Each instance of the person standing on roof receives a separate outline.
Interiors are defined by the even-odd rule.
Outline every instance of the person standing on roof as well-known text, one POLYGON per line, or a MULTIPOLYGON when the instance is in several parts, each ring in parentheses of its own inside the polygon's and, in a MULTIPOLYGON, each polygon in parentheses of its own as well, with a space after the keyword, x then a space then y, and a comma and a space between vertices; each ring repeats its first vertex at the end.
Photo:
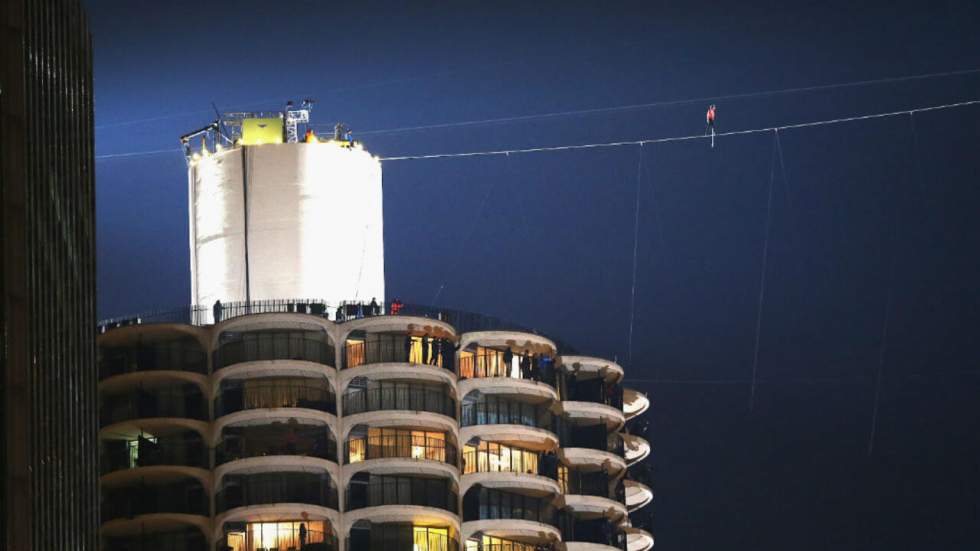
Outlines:
POLYGON ((708 109, 706 113, 706 130, 705 135, 711 134, 711 147, 714 147, 715 126, 716 106, 713 104, 711 104, 708 109))

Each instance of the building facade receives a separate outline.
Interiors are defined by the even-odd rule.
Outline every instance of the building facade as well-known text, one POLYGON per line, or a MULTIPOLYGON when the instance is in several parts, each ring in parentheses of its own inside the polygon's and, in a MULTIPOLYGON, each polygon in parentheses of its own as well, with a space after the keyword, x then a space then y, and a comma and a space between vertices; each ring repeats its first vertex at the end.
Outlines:
POLYGON ((650 488, 628 477, 628 468, 648 456, 649 443, 623 428, 650 405, 645 395, 622 387, 623 369, 612 361, 569 354, 549 338, 477 315, 396 304, 385 309, 380 163, 338 125, 333 138, 321 139, 308 129, 302 142, 295 121, 309 120, 309 109, 288 107, 283 113, 229 113, 204 128, 182 137, 188 159, 192 292, 204 305, 168 316, 132 318, 104 325, 99 337, 102 539, 105 551, 182 549, 199 551, 647 551, 654 542, 649 533, 631 526, 628 514, 653 500, 650 488), (318 300, 289 300, 313 293, 323 293, 318 300), (344 296, 375 297, 346 302, 344 296))
POLYGON ((84 10, 78 0, 6 0, 0 4, 0 210, 2 267, 0 271, 0 319, 2 379, 0 386, 0 528, 0 548, 11 551, 95 550, 98 545, 98 443, 96 350, 92 324, 95 319, 95 228, 92 72, 90 39, 84 10))
POLYGON ((624 431, 624 424, 649 408, 647 396, 622 386, 623 369, 613 361, 563 354, 552 340, 533 333, 510 330, 463 330, 446 321, 405 312, 339 321, 311 313, 307 304, 283 304, 278 312, 235 315, 216 324, 144 323, 110 329, 100 336, 103 542, 107 551, 127 549, 383 551, 576 551, 647 550, 654 544, 651 534, 630 525, 629 513, 651 503, 652 489, 628 477, 627 468, 649 455, 650 443, 624 431))

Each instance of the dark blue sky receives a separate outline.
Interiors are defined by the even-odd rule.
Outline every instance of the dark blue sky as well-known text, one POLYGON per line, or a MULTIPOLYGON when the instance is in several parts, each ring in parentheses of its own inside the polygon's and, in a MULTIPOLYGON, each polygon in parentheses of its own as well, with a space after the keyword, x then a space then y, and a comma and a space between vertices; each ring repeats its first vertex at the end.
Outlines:
MULTIPOLYGON (((781 132, 785 178, 777 156, 755 412, 748 411, 767 197, 774 152, 772 135, 725 138, 712 150, 703 142, 488 158, 395 162, 384 165, 388 295, 428 304, 444 284, 438 303, 515 319, 594 353, 622 359, 635 386, 651 393, 656 492, 653 527, 660 549, 977 549, 980 523, 980 354, 976 345, 980 316, 980 219, 980 107, 781 132), (635 195, 641 161, 641 196, 633 358, 627 362, 635 195), (874 455, 866 455, 884 312, 889 311, 878 434, 874 455)), ((89 1, 96 59, 97 148, 99 155, 176 148, 178 135, 209 122, 211 101, 221 108, 280 108, 287 98, 317 97, 314 119, 326 127, 341 119, 360 132, 980 68, 980 4, 973 2, 705 2, 582 3, 160 2, 89 1)), ((97 164, 100 315, 111 316, 185 304, 189 295, 185 164, 179 153, 99 160, 97 164)), ((610 113, 361 136, 368 148, 382 156, 581 143, 701 133, 706 101, 610 113)), ((946 78, 717 101, 720 130, 736 130, 980 99, 980 73, 946 78)))

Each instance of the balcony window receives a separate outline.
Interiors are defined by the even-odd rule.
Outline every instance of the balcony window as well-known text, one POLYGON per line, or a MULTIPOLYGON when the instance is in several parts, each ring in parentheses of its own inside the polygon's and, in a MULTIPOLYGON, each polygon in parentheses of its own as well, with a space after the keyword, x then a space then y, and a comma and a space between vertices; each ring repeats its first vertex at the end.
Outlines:
POLYGON ((297 377, 265 377, 267 378, 226 380, 221 384, 221 394, 216 404, 215 411, 218 416, 228 414, 240 410, 289 407, 314 409, 331 413, 335 412, 335 396, 329 382, 325 379, 297 377))
POLYGON ((245 458, 273 455, 295 455, 316 457, 336 462, 336 442, 327 426, 303 424, 291 420, 287 423, 275 422, 258 426, 228 427, 222 431, 222 440, 216 448, 216 463, 219 465, 229 461, 245 458))
POLYGON ((203 374, 207 374, 207 356, 198 341, 191 337, 182 337, 178 338, 153 342, 138 341, 135 345, 114 347, 99 346, 99 370, 100 378, 131 372, 157 370, 169 370, 188 371, 203 374))
POLYGON ((451 528, 431 526, 417 526, 401 523, 387 523, 373 524, 362 521, 351 527, 347 548, 352 551, 457 551, 457 542, 451 528))
POLYGON ((546 547, 484 535, 481 537, 483 538, 466 540, 465 551, 544 551, 551 548, 546 547))
POLYGON ((449 536, 448 528, 434 528, 413 526, 413 551, 449 551, 447 547, 449 536))
POLYGON ((321 521, 307 521, 297 520, 291 521, 249 523, 240 531, 229 531, 225 537, 225 548, 231 551, 261 551, 273 549, 307 551, 317 550, 324 551, 337 549, 336 537, 329 522, 321 521))
POLYGON ((103 396, 99 414, 102 426, 122 421, 135 419, 168 417, 207 420, 207 415, 203 397, 197 385, 187 384, 177 384, 164 388, 138 388, 128 393, 103 396))
POLYGON ((367 364, 394 362, 433 365, 453 370, 454 345, 451 340, 394 333, 355 333, 345 342, 345 368, 351 368, 367 364))
POLYGON ((553 423, 553 418, 547 406, 530 404, 511 398, 492 395, 484 395, 477 399, 464 404, 462 408, 462 417, 461 426, 496 424, 514 424, 551 430, 553 423))
POLYGON ((514 492, 488 488, 477 485, 469 490, 464 498, 463 511, 463 521, 507 519, 533 521, 553 525, 557 523, 557 512, 551 504, 549 499, 529 496, 514 492))
POLYGON ((354 380, 345 392, 343 398, 344 415, 373 411, 398 410, 423 411, 441 414, 455 418, 456 410, 455 401, 451 397, 449 387, 444 384, 428 384, 391 381, 368 381, 354 380))
POLYGON ((354 475, 348 484, 346 505, 348 511, 369 507, 388 505, 413 505, 438 508, 455 513, 457 509, 457 494, 453 489, 449 480, 441 478, 432 478, 403 475, 378 475, 362 472, 354 475))
POLYGON ((322 506, 336 509, 338 500, 337 491, 329 475, 300 472, 270 472, 245 475, 226 475, 223 479, 221 487, 215 495, 216 511, 220 513, 236 507, 277 503, 303 503, 322 506))
POLYGON ((460 378, 478 378, 501 377, 530 380, 545 382, 553 385, 555 381, 553 360, 550 356, 538 354, 513 354, 510 349, 500 350, 488 347, 476 346, 474 350, 460 351, 459 368, 460 378))
POLYGON ((464 450, 464 474, 479 472, 508 472, 532 474, 537 474, 539 467, 539 453, 492 442, 482 441, 477 446, 465 445, 464 450))
POLYGON ((354 463, 368 459, 385 458, 402 458, 421 459, 455 463, 455 448, 446 441, 446 435, 442 432, 392 428, 369 428, 366 433, 351 437, 348 442, 348 463, 354 463))
POLYGON ((220 342, 214 356, 214 366, 216 370, 233 364, 250 361, 293 360, 310 361, 333 367, 335 359, 334 347, 328 343, 326 335, 321 331, 277 331, 226 332, 221 335, 220 342))

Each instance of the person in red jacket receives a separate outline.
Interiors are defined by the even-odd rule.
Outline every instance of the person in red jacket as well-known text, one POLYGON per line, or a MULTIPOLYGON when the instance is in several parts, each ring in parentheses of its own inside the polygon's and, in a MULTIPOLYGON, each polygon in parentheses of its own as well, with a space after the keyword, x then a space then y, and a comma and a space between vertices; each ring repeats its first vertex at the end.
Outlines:
POLYGON ((713 149, 714 143, 715 130, 714 123, 715 125, 716 106, 713 104, 709 106, 709 107, 706 113, 706 128, 705 135, 711 134, 711 146, 713 149))

